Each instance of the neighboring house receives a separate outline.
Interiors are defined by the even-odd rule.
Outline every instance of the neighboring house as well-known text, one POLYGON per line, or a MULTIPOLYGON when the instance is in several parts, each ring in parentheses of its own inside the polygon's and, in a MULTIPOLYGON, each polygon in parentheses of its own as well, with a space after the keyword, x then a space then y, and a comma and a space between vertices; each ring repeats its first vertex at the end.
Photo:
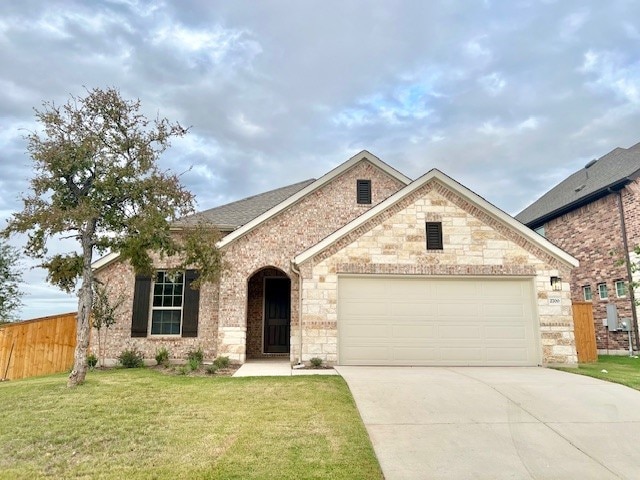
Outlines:
POLYGON ((634 349, 639 349, 637 333, 637 311, 634 292, 629 286, 634 276, 632 265, 638 260, 633 251, 640 243, 640 143, 627 149, 617 148, 599 159, 587 163, 585 167, 568 177, 515 217, 517 219, 578 259, 581 265, 573 270, 571 279, 572 301, 592 301, 597 345, 600 351, 629 351, 629 332, 612 330, 605 324, 607 305, 616 305, 619 319, 632 322, 635 333, 634 349))
POLYGON ((181 229, 204 219, 227 234, 219 243, 228 265, 218 284, 204 284, 199 291, 188 288, 197 273, 191 270, 172 278, 164 272, 173 265, 169 259, 156 259, 156 278, 139 277, 113 253, 93 264, 99 278, 109 283, 114 295, 124 295, 123 311, 108 336, 107 357, 113 359, 125 348, 135 347, 151 360, 159 347, 166 346, 175 358, 184 358, 189 349, 202 348, 207 359, 225 354, 235 361, 280 355, 301 363, 317 356, 330 364, 359 365, 525 365, 577 363, 569 287, 570 270, 577 265, 577 260, 435 168, 413 182, 365 150, 317 180, 310 180, 208 210, 179 221, 174 227, 181 229))

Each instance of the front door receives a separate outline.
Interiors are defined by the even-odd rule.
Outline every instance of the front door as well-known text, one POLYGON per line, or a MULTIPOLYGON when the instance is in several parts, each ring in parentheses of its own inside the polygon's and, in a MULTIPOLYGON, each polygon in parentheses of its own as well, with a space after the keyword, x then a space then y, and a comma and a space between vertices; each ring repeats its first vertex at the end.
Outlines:
POLYGON ((265 294, 264 301, 264 353, 289 353, 290 349, 290 300, 291 296, 290 283, 290 279, 281 277, 271 278, 265 278, 264 290, 265 294))

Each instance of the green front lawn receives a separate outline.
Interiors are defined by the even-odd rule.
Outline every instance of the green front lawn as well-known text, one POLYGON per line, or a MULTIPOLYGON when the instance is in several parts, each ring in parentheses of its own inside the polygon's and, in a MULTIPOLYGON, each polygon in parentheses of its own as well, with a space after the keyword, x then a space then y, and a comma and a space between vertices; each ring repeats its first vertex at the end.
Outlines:
POLYGON ((67 390, 63 374, 0 384, 0 478, 108 478, 289 479, 381 479, 382 475, 367 434, 345 381, 339 376, 310 376, 249 378, 168 376, 149 369, 117 370, 89 372, 86 385, 67 390))
POLYGON ((640 391, 640 358, 624 356, 600 355, 597 362, 580 364, 578 368, 562 368, 561 370, 593 377, 625 385, 640 391))

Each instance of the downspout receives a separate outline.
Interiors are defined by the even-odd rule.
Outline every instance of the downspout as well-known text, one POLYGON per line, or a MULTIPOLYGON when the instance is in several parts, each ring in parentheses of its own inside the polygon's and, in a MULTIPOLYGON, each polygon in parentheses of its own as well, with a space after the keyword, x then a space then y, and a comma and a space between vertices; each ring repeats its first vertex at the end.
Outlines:
MULTIPOLYGON (((625 262, 627 271, 629 287, 629 298, 631 302, 631 307, 633 322, 633 334, 635 337, 636 350, 640 350, 640 340, 639 335, 635 296, 633 286, 633 280, 631 262, 629 251, 623 205, 622 193, 622 189, 617 190, 618 198, 618 207, 620 219, 621 231, 623 239, 623 246, 625 254, 625 262)), ((632 333, 630 329, 629 336, 632 333)), ((609 189, 612 192, 613 194, 613 190, 609 189)))
POLYGON ((298 265, 292 260, 291 263, 291 268, 292 272, 296 274, 298 278, 298 312, 299 334, 299 350, 298 365, 302 365, 302 352, 303 342, 302 319, 302 278, 300 270, 298 265))

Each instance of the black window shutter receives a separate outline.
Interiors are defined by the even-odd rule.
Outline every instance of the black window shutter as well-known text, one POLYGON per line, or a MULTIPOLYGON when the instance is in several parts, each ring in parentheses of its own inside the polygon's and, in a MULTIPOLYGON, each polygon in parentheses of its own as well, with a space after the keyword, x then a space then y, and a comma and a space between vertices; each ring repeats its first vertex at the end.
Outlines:
POLYGON ((199 297, 200 293, 199 289, 191 289, 191 283, 198 278, 198 274, 196 270, 186 270, 185 275, 184 302, 183 308, 182 331, 182 337, 197 337, 198 333, 199 297))
POLYGON ((357 204, 371 204, 372 200, 371 191, 371 180, 357 180, 357 204))
POLYGON ((426 222, 426 234, 427 250, 442 250, 443 246, 442 223, 440 222, 426 222))
POLYGON ((148 331, 149 311, 149 307, 151 284, 151 276, 142 276, 136 276, 135 283, 133 303, 133 308, 131 328, 131 337, 146 337, 148 331))

